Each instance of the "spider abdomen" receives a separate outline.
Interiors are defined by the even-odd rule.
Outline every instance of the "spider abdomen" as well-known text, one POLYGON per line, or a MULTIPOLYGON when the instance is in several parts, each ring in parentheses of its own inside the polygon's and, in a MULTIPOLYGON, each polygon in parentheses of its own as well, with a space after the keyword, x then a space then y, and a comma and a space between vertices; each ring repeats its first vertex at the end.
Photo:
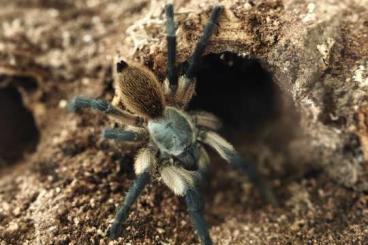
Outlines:
POLYGON ((163 91, 161 85, 153 73, 144 67, 139 65, 129 65, 123 61, 120 61, 117 65, 116 93, 117 99, 119 101, 130 111, 141 116, 149 118, 156 118, 162 116, 165 104, 163 91))
POLYGON ((169 154, 169 155, 178 156, 181 154, 193 144, 195 140, 194 132, 192 124, 187 116, 182 112, 172 107, 166 107, 164 112, 163 117, 153 120, 149 120, 148 125, 148 129, 150 134, 153 141, 157 146, 161 152, 169 154))

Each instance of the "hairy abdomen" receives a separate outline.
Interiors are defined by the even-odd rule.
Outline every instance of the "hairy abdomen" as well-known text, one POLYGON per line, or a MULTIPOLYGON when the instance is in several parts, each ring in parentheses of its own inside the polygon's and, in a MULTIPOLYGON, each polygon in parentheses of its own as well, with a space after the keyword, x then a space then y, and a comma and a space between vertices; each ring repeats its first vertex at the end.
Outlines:
POLYGON ((131 66, 122 61, 117 64, 117 77, 115 78, 116 88, 116 95, 128 110, 139 115, 150 118, 156 118, 162 116, 165 104, 163 91, 160 83, 152 72, 141 66, 137 65, 131 66))

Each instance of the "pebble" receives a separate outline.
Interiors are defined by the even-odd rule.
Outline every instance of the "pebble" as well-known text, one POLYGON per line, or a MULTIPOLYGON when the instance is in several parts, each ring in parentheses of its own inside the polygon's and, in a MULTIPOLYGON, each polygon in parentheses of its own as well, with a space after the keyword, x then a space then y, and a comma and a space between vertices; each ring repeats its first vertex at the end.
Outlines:
POLYGON ((14 232, 18 230, 19 229, 19 225, 17 223, 13 222, 11 222, 8 227, 7 230, 9 232, 14 232))

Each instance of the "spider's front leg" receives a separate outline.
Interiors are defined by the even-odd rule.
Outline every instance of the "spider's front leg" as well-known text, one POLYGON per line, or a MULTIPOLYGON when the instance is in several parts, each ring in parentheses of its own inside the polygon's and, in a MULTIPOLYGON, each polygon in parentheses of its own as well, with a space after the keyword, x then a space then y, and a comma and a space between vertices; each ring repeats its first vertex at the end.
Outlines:
POLYGON ((145 186, 149 183, 150 179, 150 171, 156 160, 154 154, 152 150, 148 148, 142 148, 137 155, 134 166, 135 168, 135 172, 138 176, 129 190, 122 205, 118 209, 113 224, 109 230, 108 234, 111 239, 117 239, 121 233, 123 224, 127 218, 129 213, 130 208, 136 200, 142 191, 145 186))
MULTIPOLYGON (((160 171, 161 176, 163 181, 176 195, 183 196, 185 200, 187 207, 188 212, 191 217, 194 226, 203 245, 212 245, 212 241, 210 237, 208 228, 203 215, 203 205, 202 198, 197 189, 197 185, 199 181, 203 177, 201 171, 193 171, 187 170, 181 167, 173 165, 168 165, 170 166, 163 167, 160 171)), ((200 163, 200 168, 206 168, 207 162, 200 163)), ((198 159, 201 161, 207 161, 207 159, 198 159)))
POLYGON ((139 175, 130 188, 126 196, 123 204, 119 207, 117 212, 113 223, 110 229, 109 230, 108 234, 111 239, 117 239, 121 233, 122 229, 122 224, 124 223, 128 216, 130 208, 132 205, 136 200, 145 186, 149 183, 150 179, 150 175, 149 172, 144 172, 140 175, 139 175))
POLYGON ((213 244, 211 239, 207 225, 204 219, 203 210, 204 207, 200 193, 196 189, 192 188, 193 189, 188 189, 185 195, 185 200, 187 207, 188 212, 190 215, 194 226, 203 245, 211 245, 213 244))
POLYGON ((276 206, 277 206, 277 200, 274 195, 270 187, 266 181, 260 176, 255 166, 242 158, 236 151, 232 145, 219 135, 212 131, 204 131, 200 133, 202 134, 200 140, 204 143, 210 146, 218 152, 220 156, 228 162, 234 167, 240 170, 246 174, 251 182, 256 186, 265 200, 276 206))

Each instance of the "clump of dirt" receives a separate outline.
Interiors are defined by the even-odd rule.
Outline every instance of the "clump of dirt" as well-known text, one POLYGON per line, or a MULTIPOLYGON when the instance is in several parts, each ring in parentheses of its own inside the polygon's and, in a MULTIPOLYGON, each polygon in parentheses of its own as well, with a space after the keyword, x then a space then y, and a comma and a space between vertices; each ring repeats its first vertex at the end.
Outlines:
MULTIPOLYGON (((234 142, 239 151, 253 160, 272 185, 281 204, 277 208, 263 202, 255 189, 242 175, 231 169, 212 151, 211 176, 204 189, 206 206, 205 211, 214 244, 364 244, 368 239, 368 197, 365 192, 367 151, 366 94, 367 64, 366 55, 368 11, 361 1, 341 1, 337 4, 308 1, 226 1, 221 2, 226 7, 218 31, 211 41, 198 72, 198 94, 191 106, 195 109, 206 109, 217 113, 225 123, 224 133, 234 142)), ((105 234, 114 217, 115 211, 135 177, 131 166, 138 146, 118 144, 101 139, 101 129, 117 124, 104 115, 90 111, 73 114, 66 112, 67 101, 76 94, 112 100, 113 95, 112 66, 115 55, 131 57, 153 69, 160 79, 166 71, 163 1, 120 1, 114 0, 86 1, 53 1, 34 0, 4 2, 0 11, 0 58, 0 86, 0 156, 15 156, 11 164, 0 165, 0 244, 198 244, 182 199, 175 196, 158 180, 147 187, 132 210, 119 241, 110 241, 105 234)), ((178 66, 183 68, 214 2, 178 1, 175 5, 178 24, 178 66)))

